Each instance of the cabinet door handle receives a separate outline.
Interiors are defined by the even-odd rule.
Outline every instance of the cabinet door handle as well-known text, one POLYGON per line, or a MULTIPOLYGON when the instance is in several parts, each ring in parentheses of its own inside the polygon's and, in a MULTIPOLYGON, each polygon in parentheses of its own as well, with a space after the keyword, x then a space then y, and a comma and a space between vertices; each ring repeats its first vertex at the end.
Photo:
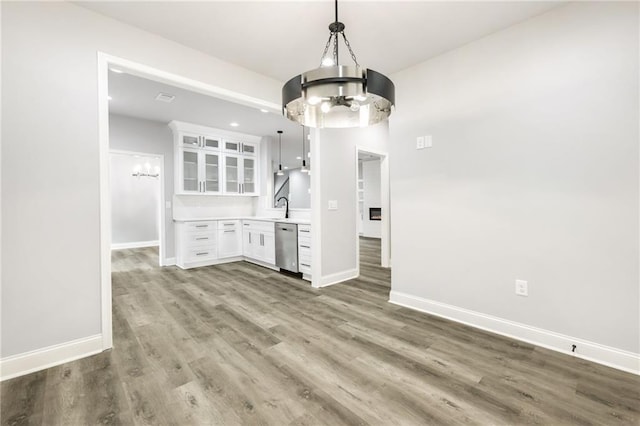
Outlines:
POLYGON ((248 235, 249 239, 249 244, 251 244, 251 233, 250 231, 248 235))
POLYGON ((224 233, 233 233, 236 231, 234 230, 224 230, 224 233))
POLYGON ((194 227, 199 228, 206 228, 210 225, 197 225, 194 227))
POLYGON ((305 266, 310 268, 310 265, 302 263, 300 263, 301 266, 305 266))
POLYGON ((309 248, 310 250, 310 246, 300 245, 300 247, 305 248, 309 248))
POLYGON ((196 253, 196 256, 201 256, 206 255, 209 253, 207 252, 199 252, 201 253, 196 253))
POLYGON ((232 226, 235 224, 233 223, 223 223, 223 226, 232 226))
POLYGON ((207 190, 206 187, 206 181, 204 181, 202 182, 203 186, 203 192, 207 193, 206 192, 207 190))
POLYGON ((206 237, 198 237, 200 238, 196 238, 196 240, 207 240, 210 238, 206 237))
POLYGON ((300 230, 299 232, 305 233, 309 233, 311 231, 307 230, 300 230))

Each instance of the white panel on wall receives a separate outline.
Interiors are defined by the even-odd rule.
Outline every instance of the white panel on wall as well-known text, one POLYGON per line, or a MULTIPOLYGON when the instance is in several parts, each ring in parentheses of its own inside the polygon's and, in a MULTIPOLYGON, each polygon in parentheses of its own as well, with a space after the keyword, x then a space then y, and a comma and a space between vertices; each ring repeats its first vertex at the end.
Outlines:
POLYGON ((147 163, 153 173, 155 169, 160 169, 161 163, 159 158, 114 153, 110 154, 110 178, 111 200, 112 234, 112 246, 116 247, 125 245, 130 246, 135 243, 148 244, 159 239, 160 177, 155 178, 142 176, 138 177, 132 176, 133 170, 140 165, 145 171, 147 163))

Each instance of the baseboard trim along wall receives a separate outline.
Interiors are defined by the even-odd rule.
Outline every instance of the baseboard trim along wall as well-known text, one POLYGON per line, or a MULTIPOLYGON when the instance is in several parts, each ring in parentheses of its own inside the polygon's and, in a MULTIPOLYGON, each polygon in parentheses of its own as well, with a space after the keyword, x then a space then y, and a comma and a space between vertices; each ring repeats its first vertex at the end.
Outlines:
POLYGON ((144 241, 124 243, 112 243, 111 250, 128 249, 139 248, 152 247, 159 246, 159 240, 154 240, 152 241, 144 241))
POLYGON ((590 361, 635 374, 640 375, 640 354, 626 351, 577 338, 488 315, 454 306, 391 290, 389 302, 398 305, 430 314, 494 333, 590 361), (571 352, 572 345, 577 345, 576 352, 571 352))
POLYGON ((163 261, 161 266, 172 266, 176 265, 176 258, 174 257, 170 257, 172 258, 165 258, 163 261))
POLYGON ((0 359, 0 381, 6 380, 42 370, 72 361, 102 352, 103 348, 102 334, 75 340, 68 342, 0 359))
POLYGON ((324 276, 321 279, 321 283, 319 287, 324 287, 336 284, 352 279, 359 277, 359 268, 355 268, 357 269, 348 270, 337 273, 324 276))

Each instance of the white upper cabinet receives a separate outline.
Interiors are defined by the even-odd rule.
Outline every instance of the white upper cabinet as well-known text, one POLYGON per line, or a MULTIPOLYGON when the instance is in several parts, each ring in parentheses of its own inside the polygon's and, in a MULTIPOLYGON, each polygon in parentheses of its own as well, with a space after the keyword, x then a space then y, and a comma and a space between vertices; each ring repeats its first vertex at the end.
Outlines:
POLYGON ((168 125, 174 131, 175 151, 175 188, 176 194, 224 195, 233 195, 258 196, 260 187, 259 176, 259 137, 247 135, 181 122, 173 121, 168 125))

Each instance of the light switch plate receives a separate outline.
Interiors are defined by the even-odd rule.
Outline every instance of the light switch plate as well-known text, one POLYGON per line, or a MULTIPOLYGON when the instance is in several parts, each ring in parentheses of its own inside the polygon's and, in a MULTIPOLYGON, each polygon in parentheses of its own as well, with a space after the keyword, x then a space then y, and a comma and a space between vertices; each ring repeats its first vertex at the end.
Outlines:
POLYGON ((425 147, 425 138, 422 136, 418 136, 417 139, 416 149, 424 149, 425 147))
POLYGON ((433 145, 432 135, 428 135, 424 137, 425 141, 425 145, 424 143, 425 148, 431 148, 433 145))
POLYGON ((328 210, 338 210, 338 201, 336 200, 329 200, 328 203, 328 210))

